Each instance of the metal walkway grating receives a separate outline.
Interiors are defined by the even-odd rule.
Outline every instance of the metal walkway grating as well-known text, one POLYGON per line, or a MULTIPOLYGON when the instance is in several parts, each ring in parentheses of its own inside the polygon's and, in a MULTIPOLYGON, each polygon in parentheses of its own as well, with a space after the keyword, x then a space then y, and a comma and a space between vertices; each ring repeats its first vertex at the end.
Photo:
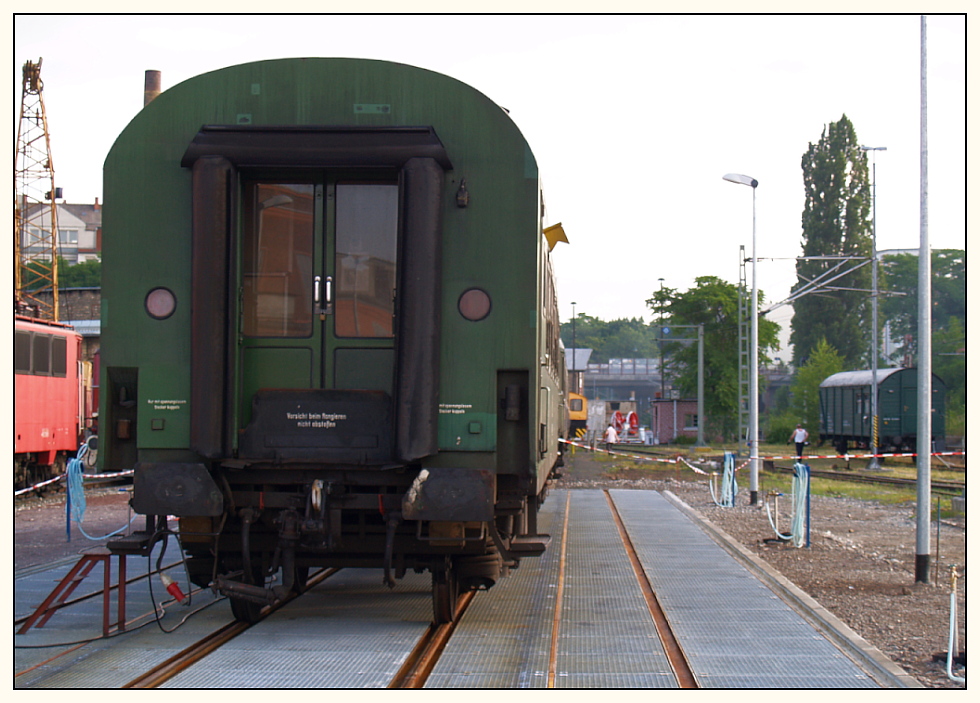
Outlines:
POLYGON ((407 574, 392 591, 382 584, 380 569, 345 569, 229 642, 207 658, 168 681, 165 688, 385 688, 431 620, 430 581, 428 575, 407 574))
POLYGON ((617 490, 611 493, 648 577, 702 686, 718 688, 840 688, 877 687, 877 683, 717 544, 694 523, 657 492, 617 490))
POLYGON ((552 536, 551 545, 541 557, 522 559, 520 566, 486 593, 477 593, 462 621, 458 626, 446 650, 428 678, 426 688, 546 688, 553 618, 556 596, 562 522, 564 518, 565 500, 563 492, 556 492, 549 497, 538 516, 539 531, 552 536))
MULTIPOLYGON (((676 688, 676 684, 620 541, 610 542, 611 513, 603 493, 595 491, 571 491, 566 571, 554 686, 558 688, 676 688)), ((561 538, 567 494, 556 490, 545 504, 539 517, 541 529, 553 536, 548 551, 539 559, 523 559, 519 569, 495 586, 487 598, 476 598, 428 681, 428 688, 546 688, 561 550, 561 538), (498 651, 490 646, 499 642, 503 646, 498 651)))

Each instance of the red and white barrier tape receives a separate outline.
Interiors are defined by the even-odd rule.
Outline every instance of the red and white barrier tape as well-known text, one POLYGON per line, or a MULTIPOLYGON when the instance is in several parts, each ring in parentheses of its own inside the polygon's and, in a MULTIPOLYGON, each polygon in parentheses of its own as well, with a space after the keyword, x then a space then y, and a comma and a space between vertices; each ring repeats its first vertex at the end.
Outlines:
MULTIPOLYGON (((841 459, 845 460, 878 457, 876 458, 893 457, 916 457, 917 453, 890 453, 886 454, 855 454, 833 455, 805 455, 799 458, 795 455, 785 456, 760 456, 758 460, 771 460, 826 459, 841 459)), ((671 464, 683 463, 699 474, 711 475, 692 464, 679 454, 674 458, 632 454, 624 452, 609 450, 608 454, 640 461, 653 461, 671 464)), ((601 451, 589 445, 563 439, 559 442, 593 451, 601 451)), ((966 452, 934 452, 929 456, 965 456, 966 452)), ((739 471, 749 465, 750 459, 737 466, 735 470, 739 471)))
MULTIPOLYGON (((66 479, 67 475, 63 474, 33 485, 15 491, 15 497, 20 496, 38 490, 66 479)), ((102 479, 106 478, 111 479, 134 475, 134 469, 121 472, 115 473, 91 474, 82 474, 83 479, 102 479)))

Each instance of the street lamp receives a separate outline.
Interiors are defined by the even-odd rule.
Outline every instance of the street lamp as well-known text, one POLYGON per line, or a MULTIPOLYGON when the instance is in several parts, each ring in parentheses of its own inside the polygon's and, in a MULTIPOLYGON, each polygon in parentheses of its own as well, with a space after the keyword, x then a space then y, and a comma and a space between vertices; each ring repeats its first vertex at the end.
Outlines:
POLYGON ((660 289, 659 324, 658 335, 660 363, 661 391, 660 396, 662 400, 666 398, 665 393, 664 361, 663 342, 663 325, 664 303, 663 296, 664 278, 659 278, 660 289))
POLYGON ((579 392, 578 380, 576 374, 576 328, 575 311, 576 301, 571 303, 572 307, 572 334, 573 338, 572 343, 572 379, 575 393, 579 392))
POLYGON ((750 453, 750 505, 758 504, 758 491, 759 455, 758 442, 759 438, 758 413, 758 295, 756 268, 756 196, 757 180, 745 175, 729 173, 722 177, 725 181, 750 186, 753 194, 752 201, 753 214, 752 225, 752 282, 750 348, 749 389, 750 395, 749 406, 750 416, 749 431, 750 453))
POLYGON ((868 469, 876 470, 882 468, 878 459, 878 397, 877 374, 878 348, 878 261, 876 249, 876 171, 875 152, 887 150, 887 147, 870 147, 861 145, 860 149, 865 152, 872 151, 872 349, 871 368, 872 372, 871 389, 871 418, 872 426, 871 430, 872 444, 871 449, 872 456, 868 465, 868 469))

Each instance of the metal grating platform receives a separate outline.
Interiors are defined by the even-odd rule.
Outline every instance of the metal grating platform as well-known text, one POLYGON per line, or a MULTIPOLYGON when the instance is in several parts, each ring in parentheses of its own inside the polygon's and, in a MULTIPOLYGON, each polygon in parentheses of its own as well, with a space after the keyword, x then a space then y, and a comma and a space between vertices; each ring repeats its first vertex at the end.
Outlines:
POLYGON ((490 591, 477 593, 444 653, 428 678, 426 688, 546 688, 560 553, 561 530, 565 507, 565 496, 559 492, 550 495, 539 514, 539 531, 552 536, 551 545, 541 557, 522 559, 519 568, 493 586, 490 591))
MULTIPOLYGON (((555 688, 664 688, 676 686, 601 490, 553 491, 539 518, 540 531, 553 535, 551 545, 541 558, 523 558, 521 566, 487 593, 478 593, 428 682, 429 688, 546 688, 566 506, 570 516, 555 688)), ((703 688, 872 688, 876 681, 755 575, 713 541, 697 522, 657 492, 620 490, 610 492, 646 571, 703 688)), ((382 585, 380 570, 344 570, 168 683, 172 688, 380 688, 386 686, 431 620, 430 575, 410 574, 392 591, 382 585)), ((96 638, 101 634, 101 599, 96 598, 58 613, 43 627, 15 637, 15 688, 116 688, 230 620, 230 609, 206 592, 196 595, 193 609, 204 608, 178 627, 190 610, 171 603, 164 618, 165 634, 153 621, 148 591, 144 580, 129 587, 126 608, 131 624, 128 632, 52 659, 57 650, 24 648, 96 638)), ((15 614, 25 616, 42 600, 71 566, 74 560, 15 575, 15 614)), ((146 570, 146 560, 130 559, 130 576, 146 570)), ((101 585, 101 575, 95 575, 88 592, 101 585)), ((158 578, 153 583, 157 599, 163 596, 158 578)))
MULTIPOLYGON (((572 491, 571 495, 565 583, 557 652, 556 688, 656 688, 677 687, 622 545, 609 542, 611 515, 603 493, 595 491, 572 491)), ((491 592, 475 599, 427 683, 428 688, 547 688, 548 671, 567 492, 557 491, 550 495, 539 517, 541 529, 553 536, 548 551, 540 559, 524 559, 512 576, 495 585, 491 592)))
POLYGON ((381 584, 381 570, 346 569, 322 583, 230 642, 205 659, 168 681, 165 688, 385 688, 431 621, 430 575, 409 574, 392 590, 381 584))
POLYGON ((871 678, 778 597, 658 492, 618 490, 610 492, 650 581, 701 685, 716 688, 844 688, 878 687, 871 678))
MULTIPOLYGON (((176 653, 192 642, 231 620, 227 606, 208 591, 196 593, 187 607, 174 603, 169 604, 161 625, 172 633, 164 633, 155 621, 154 610, 146 579, 127 585, 126 599, 127 631, 101 640, 102 597, 92 598, 59 611, 41 628, 33 628, 23 635, 15 635, 14 667, 16 672, 25 672, 13 679, 15 688, 114 688, 122 686, 135 676, 176 653), (93 640, 90 644, 65 656, 55 657, 63 648, 44 646, 93 640), (179 625, 193 610, 198 612, 179 625)), ((72 557, 52 565, 47 570, 31 569, 17 573, 14 584, 14 610, 17 617, 26 617, 37 607, 78 560, 72 557)), ((127 574, 130 579, 146 574, 148 563, 155 566, 159 551, 159 545, 149 560, 144 557, 128 557, 127 574)), ((102 586, 101 567, 97 567, 73 594, 73 598, 91 594, 102 586)), ((153 576, 153 596, 157 601, 168 598, 158 576, 153 576)), ((168 573, 186 589, 186 581, 181 569, 171 569, 168 573)), ((117 582, 117 558, 110 560, 112 584, 117 582)), ((175 560, 177 551, 172 545, 163 563, 175 560)), ((115 613, 116 593, 111 597, 111 607, 115 613)))
POLYGON ((657 688, 677 686, 627 555, 618 537, 605 495, 600 491, 572 491, 566 571, 566 586, 559 642, 558 667, 560 686, 588 686, 601 680, 608 686, 623 687, 640 685, 638 681, 657 688))

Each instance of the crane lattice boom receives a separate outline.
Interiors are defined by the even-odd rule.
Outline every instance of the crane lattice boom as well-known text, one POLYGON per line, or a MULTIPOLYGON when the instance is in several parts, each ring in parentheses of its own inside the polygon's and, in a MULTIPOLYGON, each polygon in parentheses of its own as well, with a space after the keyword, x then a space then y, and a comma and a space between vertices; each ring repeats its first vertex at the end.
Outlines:
POLYGON ((58 195, 55 185, 47 117, 43 97, 43 84, 40 77, 41 59, 37 63, 25 62, 23 69, 22 97, 14 168, 15 198, 15 282, 17 307, 29 311, 44 319, 58 320, 58 288, 57 283, 58 249, 57 210, 55 200, 58 195), (50 300, 42 300, 39 293, 51 291, 50 300))

